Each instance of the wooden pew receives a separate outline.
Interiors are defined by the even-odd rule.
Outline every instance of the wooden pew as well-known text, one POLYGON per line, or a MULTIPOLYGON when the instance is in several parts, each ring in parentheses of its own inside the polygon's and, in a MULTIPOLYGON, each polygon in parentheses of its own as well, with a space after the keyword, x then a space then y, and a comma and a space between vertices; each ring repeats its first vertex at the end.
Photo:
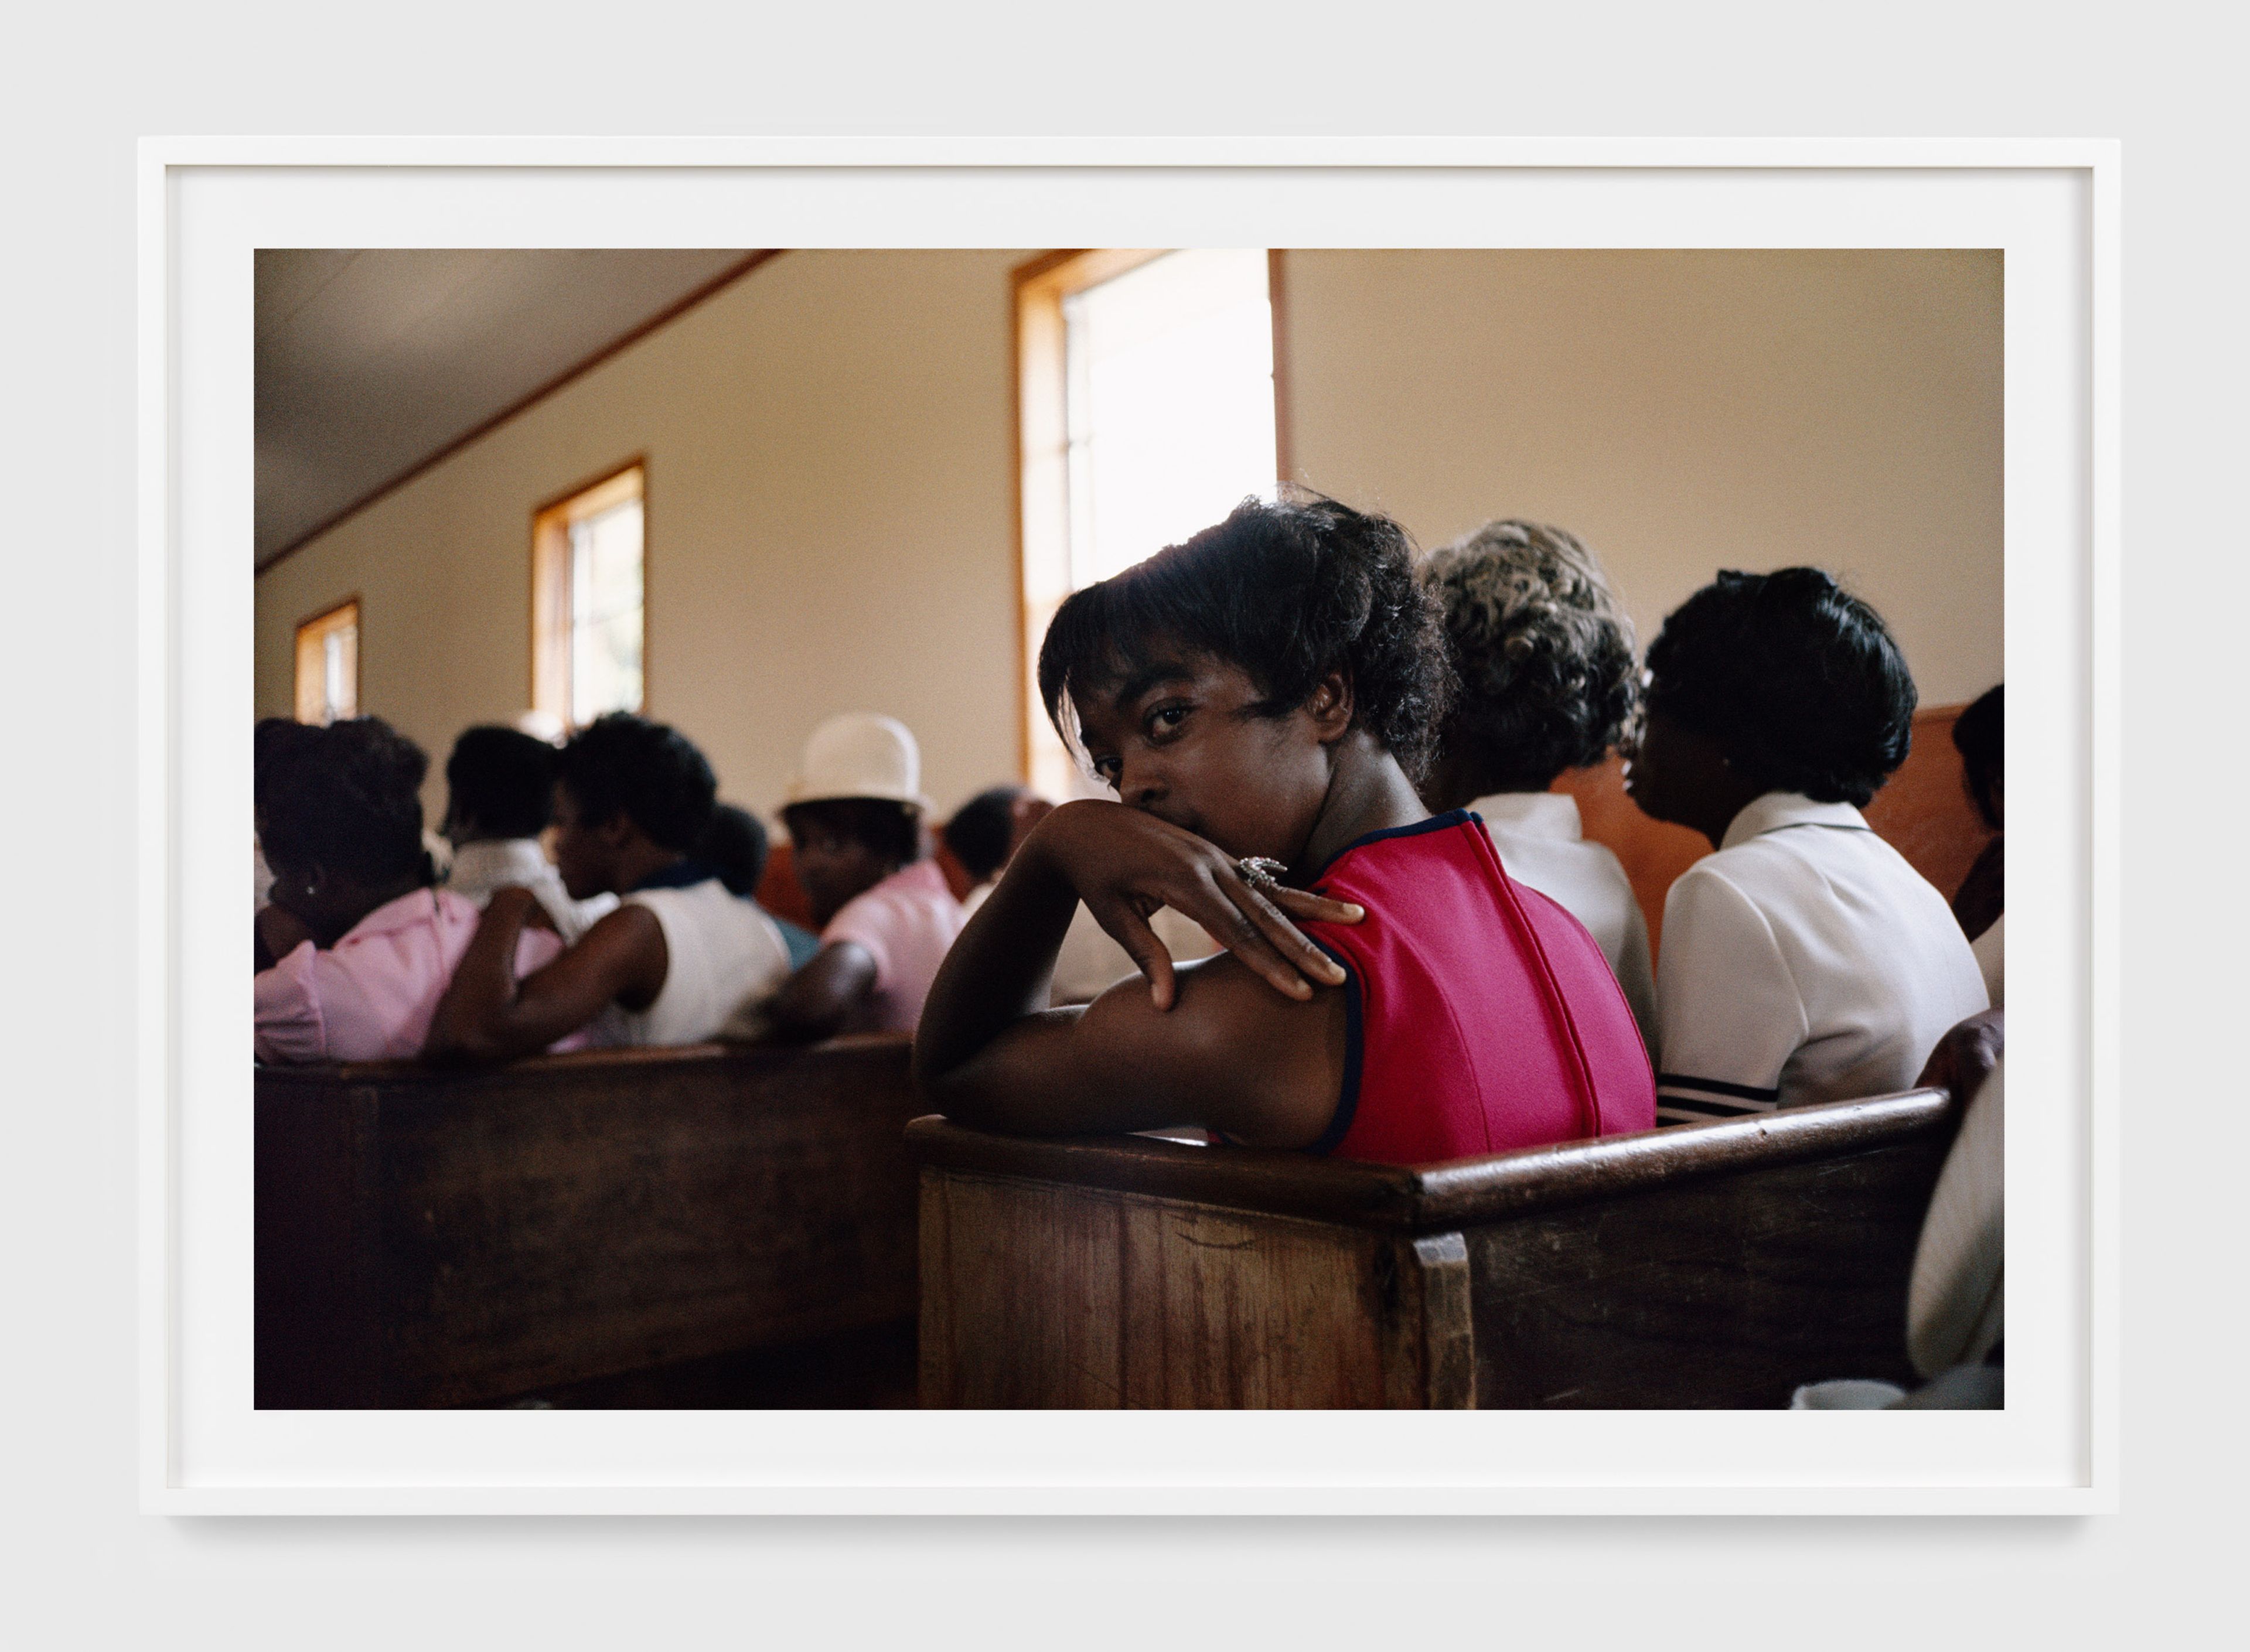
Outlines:
MULTIPOLYGON (((255 1402, 261 1408, 419 1407, 483 1403, 718 1355, 897 1325, 903 1351, 915 1303, 915 1180, 902 1137, 915 1105, 903 1037, 842 1039, 805 1050, 639 1050, 550 1057, 486 1070, 438 1070, 402 1063, 259 1070, 255 1087, 255 1402)), ((665 1404, 662 1385, 642 1382, 619 1403, 665 1404)), ((867 1394, 840 1392, 804 1403, 871 1403, 867 1394)))
POLYGON ((1920 1091, 1416 1169, 1132 1138, 1033 1140, 979 1133, 928 1117, 908 1128, 921 1174, 921 1398, 928 1407, 1751 1408, 1783 1406, 1798 1383, 1841 1372, 1908 1383, 1903 1307, 1915 1241, 1956 1119, 1943 1091, 1920 1091))

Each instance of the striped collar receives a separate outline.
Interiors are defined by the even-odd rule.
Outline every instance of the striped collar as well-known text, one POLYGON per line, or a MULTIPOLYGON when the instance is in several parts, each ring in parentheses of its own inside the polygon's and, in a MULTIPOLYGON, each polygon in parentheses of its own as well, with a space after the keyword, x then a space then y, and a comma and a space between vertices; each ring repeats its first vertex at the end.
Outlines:
POLYGON ((1764 794, 1743 808, 1729 826, 1720 847, 1729 850, 1757 836, 1791 827, 1819 826, 1871 831, 1860 810, 1845 802, 1819 802, 1801 794, 1777 791, 1764 794))

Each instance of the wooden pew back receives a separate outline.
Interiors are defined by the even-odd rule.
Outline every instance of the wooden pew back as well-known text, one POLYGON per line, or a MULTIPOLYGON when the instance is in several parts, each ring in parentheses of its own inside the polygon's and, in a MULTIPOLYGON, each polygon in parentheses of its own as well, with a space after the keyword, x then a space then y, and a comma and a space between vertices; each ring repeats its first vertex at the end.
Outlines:
POLYGON ((688 1050, 586 1052, 470 1072, 394 1063, 259 1070, 256 1083, 256 1386, 259 1407, 427 1406, 471 1403, 738 1349, 786 1343, 912 1315, 914 1303, 914 1176, 901 1135, 915 1108, 903 1037, 847 1039, 803 1051, 688 1050))
POLYGON ((1795 1384, 1835 1372, 1905 1380, 1904 1294, 1916 1236, 1952 1126, 1950 1098, 1935 1090, 1411 1169, 1130 1138, 1034 1141, 984 1135, 928 1118, 908 1131, 921 1170, 921 1403, 981 1407, 1758 1407, 1784 1404, 1795 1384))

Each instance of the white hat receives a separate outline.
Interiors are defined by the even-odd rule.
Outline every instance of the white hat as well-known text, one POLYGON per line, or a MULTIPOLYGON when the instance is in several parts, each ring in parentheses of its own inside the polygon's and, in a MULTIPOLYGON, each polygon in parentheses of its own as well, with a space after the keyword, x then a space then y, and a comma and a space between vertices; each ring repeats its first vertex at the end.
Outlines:
POLYGON ((830 718, 817 727, 806 742, 797 776, 789 785, 787 804, 848 798, 873 798, 896 802, 926 812, 929 802, 920 792, 919 748, 910 731, 898 720, 874 713, 852 712, 830 718))

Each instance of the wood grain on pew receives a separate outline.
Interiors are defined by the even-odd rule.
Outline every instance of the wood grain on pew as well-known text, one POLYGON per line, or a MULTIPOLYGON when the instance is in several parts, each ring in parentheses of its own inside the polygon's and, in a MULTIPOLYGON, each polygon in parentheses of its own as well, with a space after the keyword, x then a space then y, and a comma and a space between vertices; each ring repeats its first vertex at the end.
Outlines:
POLYGON ((897 1321, 914 1311, 914 1180, 901 1134, 915 1107, 904 1038, 871 1036, 796 1051, 694 1049, 590 1052, 480 1070, 438 1070, 400 1063, 259 1070, 256 1082, 256 1383, 259 1407, 437 1406, 473 1403, 897 1321))
POLYGON ((926 1118, 909 1128, 922 1172, 921 1390, 924 1405, 997 1407, 1751 1407, 1783 1405, 1795 1385, 1826 1370, 1902 1379, 1905 1288, 1916 1235, 1952 1125, 1950 1098, 1934 1090, 1412 1169, 1134 1139, 1035 1140, 986 1135, 926 1118))

